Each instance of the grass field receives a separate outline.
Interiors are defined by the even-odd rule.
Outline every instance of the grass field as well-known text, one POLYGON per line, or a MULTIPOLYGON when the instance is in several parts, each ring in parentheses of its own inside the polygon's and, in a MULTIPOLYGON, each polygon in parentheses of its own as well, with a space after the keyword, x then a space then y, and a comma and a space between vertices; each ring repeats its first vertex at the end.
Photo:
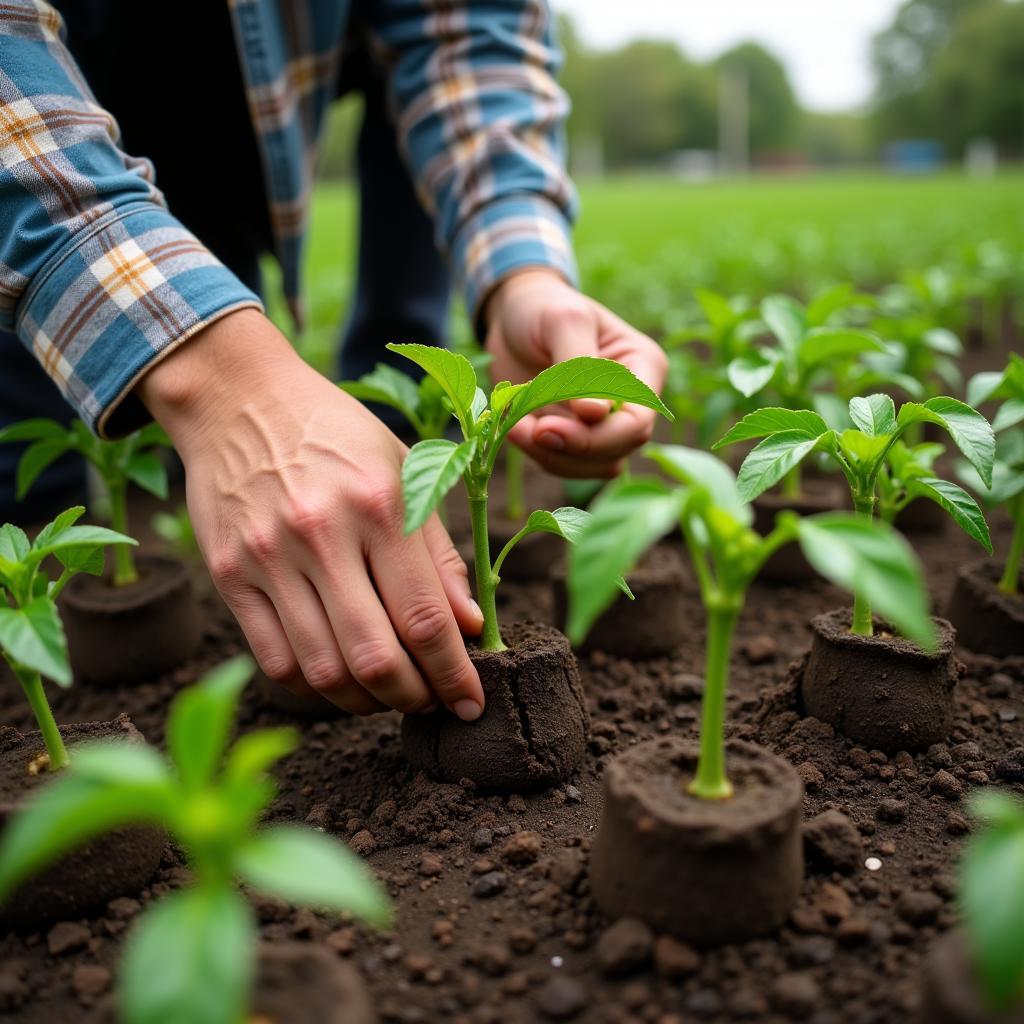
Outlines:
MULTIPOLYGON (((777 287, 810 288, 812 276, 848 277, 865 286, 881 284, 908 271, 953 258, 983 240, 1004 241, 1019 251, 1024 237, 1024 173, 1017 171, 983 182, 952 174, 923 178, 901 178, 878 174, 763 177, 693 186, 662 178, 630 177, 583 183, 580 189, 581 213, 575 238, 586 285, 609 301, 622 292, 620 278, 633 280, 633 289, 656 278, 675 290, 687 290, 696 284, 755 292, 777 287)), ((331 347, 351 289, 358 198, 351 185, 323 183, 315 194, 306 279, 310 325, 300 343, 312 360, 321 362, 331 347)), ((396 259, 401 258, 401 240, 396 238, 396 259)))

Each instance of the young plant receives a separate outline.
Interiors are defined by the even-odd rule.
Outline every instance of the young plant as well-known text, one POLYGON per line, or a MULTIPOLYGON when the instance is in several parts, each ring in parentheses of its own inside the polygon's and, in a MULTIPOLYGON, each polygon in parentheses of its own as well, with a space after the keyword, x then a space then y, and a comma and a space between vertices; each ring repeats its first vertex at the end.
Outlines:
POLYGON ((1024 556, 1024 359, 1013 352, 1005 371, 979 373, 968 383, 968 400, 973 406, 989 400, 1001 400, 993 420, 993 429, 998 435, 995 460, 991 480, 987 485, 969 466, 960 468, 962 477, 980 494, 987 505, 1005 507, 1013 524, 1013 533, 1004 570, 998 585, 999 589, 1008 594, 1017 594, 1024 556))
POLYGON ((575 507, 531 512, 523 526, 506 544, 492 564, 488 536, 488 485, 499 453, 512 427, 526 416, 546 406, 579 398, 600 398, 643 405, 671 418, 671 414, 652 390, 618 362, 594 357, 577 357, 547 368, 525 384, 497 383, 488 398, 479 386, 471 363, 461 355, 433 347, 413 344, 390 344, 388 348, 412 360, 442 387, 463 435, 461 444, 443 438, 421 441, 412 448, 405 461, 402 476, 406 533, 422 527, 449 490, 461 479, 465 486, 470 506, 478 600, 484 619, 480 648, 491 652, 505 648, 498 626, 495 596, 503 563, 516 544, 530 534, 546 531, 572 542, 589 514, 575 507))
MULTIPOLYGON (((837 464, 848 483, 856 512, 866 520, 878 517, 880 493, 885 495, 888 519, 914 498, 923 497, 940 504, 966 533, 992 552, 986 520, 972 497, 954 483, 927 474, 920 450, 914 465, 913 449, 895 448, 904 434, 917 424, 932 423, 944 428, 987 485, 991 483, 995 444, 992 428, 982 415, 964 403, 944 395, 921 403, 904 403, 897 414, 893 400, 885 394, 877 394, 851 399, 848 413, 856 427, 836 432, 816 411, 765 408, 744 417, 716 444, 716 448, 741 441, 762 439, 744 460, 736 480, 742 498, 749 502, 782 479, 813 452, 822 452, 837 464)), ((872 605, 865 588, 855 588, 852 632, 865 636, 873 633, 872 605)))
POLYGON ((985 824, 969 841, 961 865, 960 901, 974 968, 978 971, 983 996, 991 1011, 998 1014, 1024 1004, 1024 803, 1008 794, 993 791, 977 795, 972 804, 973 814, 985 824))
POLYGON ((378 363, 373 371, 354 381, 344 381, 339 385, 345 392, 362 401, 374 402, 395 409, 407 420, 420 440, 443 438, 451 414, 446 404, 444 390, 427 374, 418 383, 410 376, 384 363, 378 363))
MULTIPOLYGON (((16 423, 0 431, 0 442, 32 441, 19 462, 16 483, 18 500, 22 499, 42 472, 58 458, 69 452, 75 452, 82 456, 94 467, 104 484, 109 502, 109 522, 114 531, 127 532, 127 487, 132 482, 162 500, 167 496, 168 484, 165 466, 153 449, 162 446, 169 447, 171 442, 160 426, 154 423, 121 440, 105 441, 92 434, 83 422, 76 420, 69 427, 54 420, 39 418, 16 423)), ((138 575, 128 546, 120 545, 114 549, 114 586, 124 586, 136 582, 138 575)))
POLYGON ((155 514, 151 521, 152 530, 165 544, 177 559, 184 562, 197 562, 201 560, 201 554, 186 504, 182 504, 173 512, 162 511, 155 514))
POLYGON ((351 914, 380 926, 391 920, 387 896, 354 854, 336 839, 298 824, 258 825, 277 791, 268 769, 298 746, 301 736, 292 728, 275 728, 247 734, 227 748, 239 697, 253 670, 252 659, 242 656, 225 663, 173 700, 167 726, 168 759, 146 745, 110 741, 77 746, 71 767, 11 821, 0 842, 0 900, 30 875, 104 832, 133 825, 165 828, 185 853, 195 879, 189 887, 161 898, 140 917, 127 942, 120 970, 119 1003, 122 1018, 129 1024, 176 1021, 192 1024, 236 1024, 244 1020, 253 977, 258 929, 252 910, 237 888, 238 881, 296 904, 351 914))
POLYGON ((791 512, 780 513, 775 530, 763 537, 752 529, 753 512, 728 465, 709 453, 683 447, 650 445, 645 451, 677 484, 646 478, 616 481, 602 494, 569 555, 569 638, 578 643, 615 594, 610 580, 628 571, 653 543, 679 525, 695 571, 707 617, 705 680, 698 768, 688 791, 704 800, 728 799, 734 791, 725 771, 724 726, 733 634, 749 587, 766 560, 783 545, 795 540, 816 570, 836 584, 864 592, 909 635, 928 648, 935 640, 917 559, 903 538, 888 526, 840 511, 802 518, 791 512))
POLYGON ((72 677, 63 628, 55 602, 68 581, 77 573, 102 574, 104 563, 103 548, 108 545, 135 545, 131 538, 102 527, 75 525, 86 509, 78 505, 62 513, 40 530, 34 541, 30 542, 23 530, 11 524, 0 526, 0 651, 23 687, 46 746, 48 769, 57 770, 68 765, 68 754, 46 697, 42 680, 44 676, 63 687, 71 685, 72 677), (43 564, 51 555, 62 568, 56 580, 49 579, 43 564))

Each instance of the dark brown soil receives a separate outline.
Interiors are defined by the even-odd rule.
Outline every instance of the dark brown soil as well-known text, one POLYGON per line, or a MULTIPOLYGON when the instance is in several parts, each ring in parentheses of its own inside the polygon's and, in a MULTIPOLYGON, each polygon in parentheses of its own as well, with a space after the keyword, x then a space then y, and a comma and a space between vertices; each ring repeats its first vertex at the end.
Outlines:
POLYGON ((175 559, 145 554, 135 557, 139 580, 132 584, 115 588, 108 576, 98 577, 79 575, 69 583, 61 599, 61 612, 65 626, 72 665, 78 678, 101 685, 144 680, 175 668, 194 653, 201 639, 200 610, 195 598, 192 567, 175 559))
POLYGON ((895 524, 902 532, 911 534, 922 532, 941 532, 947 529, 951 522, 949 515, 940 505, 930 500, 920 498, 913 501, 896 516, 895 524))
POLYGON ((801 697, 804 710, 860 744, 889 752, 922 750, 947 738, 954 716, 953 692, 963 667, 954 656, 955 633, 947 620, 934 619, 938 635, 936 652, 927 654, 918 646, 894 634, 886 624, 875 619, 875 635, 868 637, 850 633, 851 612, 848 607, 813 617, 811 624, 814 639, 801 676, 801 697))
MULTIPOLYGON (((255 901, 265 942, 304 941, 349 961, 366 978, 383 1024, 532 1024, 558 1018, 597 1024, 789 1024, 904 1024, 919 1011, 924 958, 935 939, 956 922, 955 873, 960 846, 972 826, 965 805, 970 793, 997 784, 1024 796, 1024 657, 1000 659, 958 650, 967 668, 955 691, 955 714, 949 739, 923 752, 889 755, 857 745, 799 710, 793 666, 810 646, 809 619, 847 601, 841 591, 816 580, 800 589, 755 583, 738 628, 729 699, 730 732, 788 759, 803 779, 806 876, 790 920, 772 936, 701 952, 644 928, 625 936, 591 899, 587 877, 591 845, 602 813, 601 777, 607 758, 653 736, 696 737, 703 664, 703 618, 695 605, 684 641, 671 655, 637 662, 594 652, 580 659, 581 680, 592 724, 582 763, 572 781, 546 791, 507 796, 485 795, 468 783, 437 783, 410 768, 400 750, 400 715, 302 722, 304 745, 282 764, 274 819, 307 821, 348 841, 380 875, 397 903, 396 932, 381 935, 264 899, 255 901)), ((186 877, 173 851, 138 900, 116 901, 98 915, 67 919, 51 947, 52 928, 0 938, 0 1004, 18 1024, 84 1024, 111 977, 126 927, 142 907, 186 877)), ((200 652, 177 670, 136 684, 97 689, 81 685, 52 694, 58 719, 73 722, 107 719, 125 709, 151 742, 161 743, 168 699, 211 665, 242 648, 240 633, 206 597, 200 652)), ((927 571, 936 607, 945 609, 959 566, 976 559, 977 546, 956 529, 913 537, 927 571)), ((552 619, 549 585, 505 583, 498 593, 503 620, 552 619)), ((28 730, 31 717, 15 680, 0 672, 0 723, 28 730)), ((251 693, 242 711, 243 731, 284 720, 251 693)), ((991 517, 996 550, 1006 551, 1010 532, 1004 516, 991 517)))
POLYGON ((998 657, 1024 656, 1024 596, 1004 594, 996 587, 1003 571, 995 561, 982 560, 963 567, 958 574, 949 603, 948 617, 956 628, 959 642, 974 651, 998 657))
MULTIPOLYGON (((136 895, 156 871, 167 839, 161 831, 147 828, 130 828, 108 833, 74 852, 28 880, 0 910, 0 928, 34 929, 45 923, 101 909, 113 898, 136 895)), ((37 731, 23 734, 9 726, 0 726, 0 828, 4 827, 25 800, 54 777, 45 769, 35 770, 46 751, 41 734, 37 731)), ((112 721, 65 726, 60 730, 73 758, 73 745, 95 740, 118 739, 141 743, 145 740, 123 713, 112 721)))
POLYGON ((508 650, 493 653, 469 647, 470 657, 478 671, 487 701, 484 713, 476 722, 463 722, 443 707, 432 713, 405 716, 402 727, 402 747, 412 765, 445 782, 469 780, 482 790, 508 793, 550 787, 569 778, 582 758, 588 730, 588 718, 575 657, 565 636, 549 626, 533 623, 511 625, 503 631, 508 650))
MULTIPOLYGON (((665 544, 653 548, 626 578, 635 600, 620 594, 609 608, 597 619, 580 649, 584 652, 599 650, 622 657, 647 658, 670 654, 683 643, 690 632, 700 607, 696 586, 687 570, 677 547, 665 544)), ((555 623, 563 630, 566 624, 568 604, 566 566, 562 561, 553 572, 551 578, 555 623)))
MULTIPOLYGON (((823 476, 805 475, 802 480, 802 495, 796 499, 773 492, 763 494, 753 502, 754 516, 753 528, 764 537, 775 528, 777 515, 783 511, 793 511, 802 516, 806 516, 846 508, 850 503, 849 492, 844 479, 837 476, 823 476)), ((798 584, 818 578, 818 574, 806 559, 798 544, 790 543, 777 550, 765 563, 760 574, 762 580, 775 583, 798 584)))
POLYGON ((1024 1007, 1001 1014, 988 1011, 981 1001, 977 982, 968 954, 968 946, 963 929, 957 928, 948 932, 934 943, 926 962, 922 999, 921 1024, 1024 1024, 1024 1007))
POLYGON ((590 885, 597 904, 612 917, 640 917, 658 931, 668 932, 701 948, 771 933, 785 922, 797 899, 804 877, 800 826, 804 784, 792 765, 756 745, 733 739, 727 747, 727 771, 736 793, 726 801, 698 800, 684 790, 695 774, 699 746, 672 736, 637 745, 607 763, 604 774, 604 810, 591 857, 590 885))

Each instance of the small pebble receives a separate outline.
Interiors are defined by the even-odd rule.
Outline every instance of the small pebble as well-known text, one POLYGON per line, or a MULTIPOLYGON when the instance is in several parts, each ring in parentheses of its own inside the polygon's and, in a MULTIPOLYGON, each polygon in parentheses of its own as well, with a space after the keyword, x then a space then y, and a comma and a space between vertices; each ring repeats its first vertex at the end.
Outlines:
POLYGON ((574 978, 563 975, 557 975, 546 982, 538 992, 536 1003, 538 1010, 547 1018, 557 1020, 570 1019, 577 1016, 587 1005, 587 992, 582 983, 574 978))
POLYGON ((473 896, 482 899, 492 898, 505 891, 508 882, 507 875, 500 871, 492 871, 481 876, 473 886, 473 896))

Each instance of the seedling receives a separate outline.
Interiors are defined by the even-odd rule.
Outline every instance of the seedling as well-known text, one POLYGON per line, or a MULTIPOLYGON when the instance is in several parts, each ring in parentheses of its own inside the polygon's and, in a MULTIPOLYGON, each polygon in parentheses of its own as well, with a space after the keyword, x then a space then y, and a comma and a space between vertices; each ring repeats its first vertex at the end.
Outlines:
POLYGON ((120 971, 119 1010, 127 1024, 174 1021, 202 1024, 232 1024, 244 1020, 253 976, 258 929, 252 910, 238 890, 237 881, 296 904, 354 915, 378 926, 391 920, 387 897, 356 857, 335 839, 302 825, 258 825, 277 790, 268 768, 299 746, 300 736, 293 728, 274 728, 245 735, 227 749, 240 693, 253 673, 253 661, 244 655, 225 663, 176 697, 170 709, 167 731, 168 758, 142 744, 104 742, 77 747, 71 767, 13 819, 0 842, 0 899, 6 898, 23 880, 72 850, 106 832, 130 826, 156 826, 167 830, 185 853, 195 879, 189 887, 163 898, 141 915, 127 943, 120 971))
MULTIPOLYGON (((160 426, 154 423, 121 440, 105 441, 92 434, 83 422, 76 420, 69 427, 54 420, 39 418, 19 422, 0 431, 0 442, 31 441, 18 464, 16 485, 18 500, 22 499, 42 472, 57 459, 68 452, 77 452, 93 465, 105 486, 109 501, 109 522, 114 531, 127 532, 127 487, 131 481, 158 498, 166 499, 168 488, 166 468, 153 449, 160 446, 170 446, 171 442, 160 426)), ((114 586, 124 586, 136 582, 138 575, 128 546, 120 545, 114 549, 114 586)))
POLYGON ((175 557, 184 562, 198 562, 201 558, 201 554, 186 504, 182 504, 173 512, 162 511, 155 514, 151 521, 151 526, 155 534, 164 542, 175 557))
POLYGON ((749 587, 766 560, 787 542, 798 541, 809 562, 826 578, 843 587, 862 591, 908 634, 927 647, 935 642, 921 574, 914 554, 902 537, 886 524, 839 511, 802 518, 791 512, 781 512, 771 533, 763 537, 752 529, 753 512, 728 465, 709 453, 683 447, 650 445, 645 451, 677 484, 649 478, 616 481, 599 499, 569 555, 569 638, 578 643, 615 595, 610 580, 628 571, 651 545, 679 524, 697 577, 707 617, 706 659, 699 761, 689 792, 704 800, 727 800, 734 792, 725 770, 724 737, 726 702, 733 635, 749 587))
POLYGON ((445 403, 444 391, 429 375, 422 378, 418 383, 406 374, 384 363, 378 363, 373 371, 354 381, 344 381, 339 385, 345 392, 362 401, 369 401, 385 405, 398 411, 409 423, 420 440, 443 438, 451 414, 445 403))
POLYGON ((470 507, 478 601, 485 619, 479 647, 487 652, 505 649, 498 626, 495 597, 503 563, 518 542, 532 533, 549 532, 573 542, 589 515, 585 511, 569 507, 530 513, 523 526, 504 546, 492 564, 488 536, 488 485, 499 453, 511 427, 527 415, 549 405, 579 398, 600 398, 643 405, 671 418, 671 414, 652 390, 618 362, 594 357, 579 357, 553 365, 525 384, 497 383, 488 398, 478 386, 473 366, 461 355, 433 347, 410 344, 392 344, 387 347, 417 363, 442 387, 463 435, 461 444, 445 439, 421 440, 408 454, 401 472, 407 534, 423 525, 450 489, 461 479, 465 485, 470 507))
MULTIPOLYGON (((983 416, 964 403, 944 395, 921 403, 904 403, 897 414, 893 400, 885 394, 853 398, 849 404, 849 414, 856 427, 839 432, 831 428, 816 411, 765 408, 745 416, 716 444, 716 448, 745 440, 764 439, 746 456, 736 480, 742 500, 752 500, 783 478, 813 452, 823 452, 836 463, 848 482, 856 512, 868 521, 879 515, 880 494, 885 496, 887 519, 913 499, 923 497, 938 503, 966 533, 992 552, 986 520, 972 497, 955 483, 928 475, 927 462, 920 449, 895 448, 904 434, 916 424, 933 423, 945 429, 988 487, 991 483, 995 443, 991 426, 983 416)), ((872 604, 864 586, 854 588, 853 634, 873 635, 872 604)))
POLYGON ((962 860, 960 901, 975 968, 979 974, 983 996, 992 1012, 1005 1011, 1024 1003, 1024 803, 1008 794, 993 791, 976 795, 972 805, 973 814, 985 824, 969 841, 962 860))
POLYGON ((1024 358, 1013 353, 1004 372, 979 373, 968 384, 968 401, 975 404, 994 399, 1002 400, 993 420, 993 430, 999 435, 991 481, 986 487, 969 466, 961 467, 961 476, 977 490, 986 504, 1005 507, 1013 523, 1013 533, 1004 570, 998 585, 1001 591, 1012 595, 1019 594, 1019 582, 1024 554, 1024 425, 1024 358))
POLYGON ((135 545, 131 538, 102 527, 75 525, 86 509, 78 505, 62 513, 40 530, 34 541, 30 542, 23 530, 11 524, 0 526, 0 651, 23 687, 46 746, 48 769, 57 770, 68 765, 68 754, 46 697, 42 680, 43 675, 63 687, 71 685, 72 677, 63 628, 55 602, 68 581, 78 573, 101 574, 103 570, 103 548, 108 545, 135 545), (49 579, 42 564, 51 555, 63 568, 55 580, 49 579))

